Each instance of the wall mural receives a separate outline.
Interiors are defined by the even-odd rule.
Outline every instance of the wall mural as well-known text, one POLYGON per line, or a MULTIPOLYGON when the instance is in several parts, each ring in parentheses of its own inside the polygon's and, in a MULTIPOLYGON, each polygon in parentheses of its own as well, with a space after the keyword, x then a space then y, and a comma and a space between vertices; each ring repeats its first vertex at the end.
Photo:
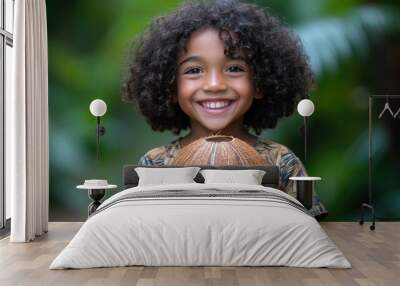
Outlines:
MULTIPOLYGON (((123 101, 123 93, 136 41, 155 17, 168 14, 182 4, 182 1, 109 1, 99 5, 94 1, 73 1, 62 3, 47 2, 49 50, 50 174, 50 221, 81 221, 87 217, 87 207, 91 201, 85 191, 80 191, 75 187, 90 179, 106 179, 109 184, 122 186, 122 166, 145 161, 144 154, 153 149, 189 135, 189 129, 182 128, 178 134, 173 130, 161 132, 152 129, 149 118, 143 115, 137 103, 131 104, 123 101), (104 100, 107 104, 107 112, 101 119, 101 125, 108 131, 101 138, 100 155, 97 159, 96 142, 96 118, 89 112, 89 104, 96 99, 104 100)), ((359 220, 361 203, 368 203, 368 99, 370 94, 400 94, 398 75, 400 71, 400 30, 397 21, 400 5, 388 0, 372 7, 366 0, 353 3, 329 0, 319 1, 319 5, 315 6, 315 1, 259 1, 252 1, 270 9, 289 26, 300 39, 315 79, 315 84, 307 94, 315 105, 315 111, 308 120, 307 153, 306 171, 308 175, 322 178, 315 187, 320 200, 329 213, 325 220, 359 220), (303 9, 313 4, 314 9, 303 9), (393 5, 388 8, 383 3, 393 5)), ((387 158, 399 158, 399 101, 384 98, 374 112, 377 123, 373 129, 374 143, 374 179, 378 185, 374 193, 373 205, 381 217, 396 217, 400 214, 400 191, 393 183, 398 168, 396 160, 388 161, 387 158)), ((290 116, 280 118, 274 128, 263 129, 258 137, 264 140, 271 140, 287 146, 300 160, 304 159, 303 117, 294 111, 290 116)), ((106 191, 106 197, 118 192, 117 188, 106 191)), ((173 122, 164 122, 165 126, 173 122)))

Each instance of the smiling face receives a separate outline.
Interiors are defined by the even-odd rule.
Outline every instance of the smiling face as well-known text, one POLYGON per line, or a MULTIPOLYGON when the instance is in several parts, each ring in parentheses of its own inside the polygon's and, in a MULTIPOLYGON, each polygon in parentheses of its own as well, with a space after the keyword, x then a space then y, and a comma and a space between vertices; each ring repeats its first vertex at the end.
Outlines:
POLYGON ((252 103, 254 91, 252 81, 251 69, 243 59, 233 59, 224 55, 224 43, 219 37, 217 30, 210 28, 205 28, 193 32, 187 44, 187 52, 181 54, 178 60, 177 82, 178 84, 178 101, 183 112, 189 116, 192 131, 199 134, 206 135, 212 132, 221 131, 225 134, 234 134, 243 130, 243 119, 245 114, 249 109, 252 103))

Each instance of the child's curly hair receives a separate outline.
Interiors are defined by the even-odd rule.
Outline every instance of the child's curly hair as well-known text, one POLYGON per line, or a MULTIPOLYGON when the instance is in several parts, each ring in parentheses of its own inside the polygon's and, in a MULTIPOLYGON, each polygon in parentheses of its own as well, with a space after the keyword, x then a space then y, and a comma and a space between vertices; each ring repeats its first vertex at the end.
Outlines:
POLYGON ((255 101, 244 117, 244 126, 248 129, 252 127, 258 136, 263 129, 275 127, 279 118, 292 114, 298 100, 308 97, 308 93, 313 83, 313 77, 301 44, 298 39, 273 16, 256 5, 244 3, 236 0, 221 0, 209 1, 200 0, 188 2, 170 15, 158 17, 154 20, 147 31, 142 34, 133 53, 134 59, 129 65, 129 74, 122 87, 122 99, 129 102, 136 99, 143 114, 150 124, 153 130, 163 131, 167 129, 178 135, 182 129, 190 127, 189 117, 181 110, 177 101, 172 99, 177 96, 177 80, 176 76, 178 56, 181 51, 186 51, 186 45, 192 32, 204 26, 212 27, 219 31, 220 38, 224 43, 224 55, 234 58, 239 55, 239 50, 245 51, 247 56, 246 60, 253 72, 253 83, 256 91, 262 94, 262 98, 255 101), (232 33, 238 36, 233 38, 232 33))

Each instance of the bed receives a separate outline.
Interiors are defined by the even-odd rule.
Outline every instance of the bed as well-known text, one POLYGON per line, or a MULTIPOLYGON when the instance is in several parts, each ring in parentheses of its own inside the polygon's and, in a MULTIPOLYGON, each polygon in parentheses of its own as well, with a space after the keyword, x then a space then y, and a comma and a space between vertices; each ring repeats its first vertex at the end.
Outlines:
MULTIPOLYGON (((136 265, 153 266, 276 266, 350 268, 350 264, 343 254, 320 226, 314 217, 310 216, 302 204, 292 197, 277 189, 279 170, 273 166, 251 167, 265 172, 259 185, 249 184, 205 182, 200 172, 195 176, 193 182, 144 185, 138 185, 139 177, 135 170, 137 166, 128 165, 123 168, 123 180, 125 189, 104 201, 95 213, 91 215, 71 241, 52 262, 50 269, 109 267, 136 265)), ((241 170, 245 167, 228 167, 200 166, 202 170, 208 169, 241 170)))

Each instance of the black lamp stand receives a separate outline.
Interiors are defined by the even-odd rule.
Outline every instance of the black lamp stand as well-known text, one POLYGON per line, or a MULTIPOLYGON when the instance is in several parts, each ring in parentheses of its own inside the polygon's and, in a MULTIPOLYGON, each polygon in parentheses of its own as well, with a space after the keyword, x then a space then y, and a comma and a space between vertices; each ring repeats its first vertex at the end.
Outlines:
POLYGON ((304 164, 306 164, 307 158, 307 135, 308 137, 307 131, 308 133, 307 126, 307 116, 302 117, 304 118, 304 164))
POLYGON ((301 126, 299 130, 301 135, 304 139, 304 154, 303 163, 305 166, 307 159, 307 147, 308 139, 307 141, 308 133, 307 123, 308 124, 307 116, 303 116, 303 126, 301 126))
POLYGON ((99 160, 100 152, 100 136, 102 136, 104 135, 106 130, 105 127, 101 126, 100 123, 100 116, 97 116, 96 119, 97 119, 96 128, 97 147, 96 149, 97 159, 98 160, 99 160))

